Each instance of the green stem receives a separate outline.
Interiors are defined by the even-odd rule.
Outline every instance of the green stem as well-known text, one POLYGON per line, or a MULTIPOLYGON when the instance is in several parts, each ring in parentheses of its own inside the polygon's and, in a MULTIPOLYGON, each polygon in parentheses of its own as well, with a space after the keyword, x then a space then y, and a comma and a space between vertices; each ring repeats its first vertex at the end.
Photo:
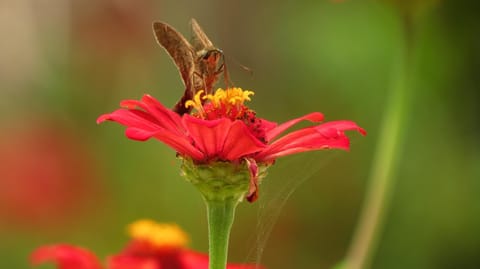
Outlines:
POLYGON ((404 15, 402 29, 403 33, 400 50, 395 72, 395 83, 392 87, 381 129, 373 164, 366 196, 362 209, 358 224, 351 244, 345 260, 340 268, 351 269, 356 269, 369 268, 373 256, 377 248, 380 235, 381 234, 388 205, 392 195, 395 178, 395 169, 401 154, 401 146, 404 126, 407 115, 407 107, 409 96, 408 81, 409 83, 408 69, 410 65, 412 44, 411 19, 408 15, 404 15))
POLYGON ((227 262, 229 237, 234 217, 235 209, 239 202, 239 198, 228 198, 224 200, 213 200, 205 199, 207 206, 207 210, 209 242, 209 269, 225 269, 227 262))

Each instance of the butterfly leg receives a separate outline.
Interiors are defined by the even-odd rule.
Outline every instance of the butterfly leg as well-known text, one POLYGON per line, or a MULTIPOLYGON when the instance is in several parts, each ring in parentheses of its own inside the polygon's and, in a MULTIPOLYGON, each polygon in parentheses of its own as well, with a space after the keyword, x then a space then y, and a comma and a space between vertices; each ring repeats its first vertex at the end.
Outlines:
POLYGON ((194 83, 195 87, 195 93, 196 93, 200 90, 204 90, 205 94, 209 94, 211 89, 207 89, 207 85, 205 80, 205 76, 197 72, 193 72, 194 82, 195 80, 195 76, 199 79, 200 79, 202 84, 199 87, 197 83, 194 83))
POLYGON ((227 89, 234 85, 233 84, 230 80, 230 79, 226 64, 225 65, 224 59, 222 63, 219 67, 215 73, 215 75, 219 75, 222 71, 224 76, 224 81, 226 89, 227 89))

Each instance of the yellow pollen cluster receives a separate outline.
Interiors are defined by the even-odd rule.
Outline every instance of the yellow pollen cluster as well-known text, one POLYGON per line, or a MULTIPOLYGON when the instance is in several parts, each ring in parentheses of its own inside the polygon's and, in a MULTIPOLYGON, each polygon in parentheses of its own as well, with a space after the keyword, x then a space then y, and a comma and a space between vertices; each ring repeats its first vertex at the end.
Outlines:
POLYGON ((241 105, 246 101, 250 101, 250 95, 252 95, 255 93, 252 91, 245 91, 240 88, 230 88, 226 90, 220 89, 218 89, 212 96, 211 94, 206 96, 206 99, 210 100, 217 108, 220 104, 227 104, 227 103, 233 106, 237 105, 241 105))
POLYGON ((215 91, 215 94, 210 94, 202 96, 205 92, 203 90, 198 92, 194 97, 193 100, 186 101, 185 105, 188 109, 188 107, 192 107, 198 111, 202 111, 202 100, 208 100, 215 106, 213 107, 218 107, 222 104, 233 106, 242 105, 246 101, 251 101, 250 97, 255 92, 246 90, 245 91, 240 88, 231 88, 224 90, 220 88, 215 91))
POLYGON ((164 247, 179 248, 185 247, 188 243, 189 240, 187 234, 178 226, 174 224, 163 224, 147 219, 142 219, 144 220, 139 220, 129 225, 128 232, 131 238, 138 240, 146 241, 155 246, 160 248, 164 247))

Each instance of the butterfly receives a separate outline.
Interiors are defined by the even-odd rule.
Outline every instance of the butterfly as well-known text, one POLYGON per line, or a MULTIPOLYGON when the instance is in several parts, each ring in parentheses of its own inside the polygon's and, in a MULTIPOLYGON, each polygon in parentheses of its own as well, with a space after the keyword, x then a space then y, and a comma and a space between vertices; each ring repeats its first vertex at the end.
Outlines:
POLYGON ((217 81, 219 75, 223 72, 226 84, 228 85, 228 75, 225 64, 223 51, 214 46, 195 19, 191 19, 190 23, 193 36, 191 43, 187 41, 185 37, 171 26, 164 22, 153 22, 153 28, 154 34, 159 45, 165 49, 177 67, 185 87, 184 94, 174 107, 173 110, 179 114, 189 113, 191 108, 185 108, 185 102, 192 99, 200 90, 204 90, 204 94, 210 94, 214 85, 217 81))

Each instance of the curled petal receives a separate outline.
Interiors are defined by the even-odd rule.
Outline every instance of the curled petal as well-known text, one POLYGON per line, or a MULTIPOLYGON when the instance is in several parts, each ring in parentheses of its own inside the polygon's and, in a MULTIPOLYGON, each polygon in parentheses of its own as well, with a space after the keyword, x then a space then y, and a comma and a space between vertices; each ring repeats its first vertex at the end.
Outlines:
POLYGON ((149 130, 155 130, 160 128, 159 122, 153 117, 149 114, 143 111, 137 110, 118 109, 108 114, 101 115, 97 120, 98 124, 108 120, 117 122, 125 126, 130 127, 134 127, 149 130))
POLYGON ((31 254, 30 258, 31 264, 36 265, 41 264, 47 262, 52 262, 56 263, 58 269, 101 269, 102 267, 99 262, 95 255, 88 250, 83 248, 78 247, 69 245, 59 244, 61 245, 57 245, 45 246, 38 248, 31 254))
POLYGON ((348 150, 349 148, 349 139, 345 136, 344 131, 349 130, 356 130, 365 135, 365 131, 353 122, 349 121, 334 121, 311 127, 298 130, 282 137, 272 143, 255 157, 256 160, 266 161, 274 159, 278 157, 301 152, 314 150, 334 148, 348 150))
POLYGON ((281 124, 267 132, 267 138, 266 136, 267 141, 270 141, 283 132, 292 126, 300 122, 300 121, 307 120, 313 122, 319 122, 323 120, 324 118, 323 114, 318 112, 313 112, 298 118, 293 119, 282 124, 281 124))
POLYGON ((348 137, 344 136, 338 138, 334 140, 317 140, 315 144, 311 143, 310 145, 306 146, 300 146, 302 145, 285 147, 262 157, 262 161, 268 161, 273 160, 280 157, 297 153, 311 151, 315 150, 330 149, 338 149, 349 150, 349 141, 348 137))
POLYGON ((321 132, 326 136, 334 136, 333 132, 341 132, 351 130, 355 130, 359 132, 361 134, 365 136, 367 133, 364 129, 358 126, 355 122, 346 120, 339 120, 341 121, 337 121, 327 122, 320 125, 316 126, 317 130, 321 132))
POLYGON ((245 160, 247 164, 250 174, 250 182, 249 191, 246 197, 247 201, 251 202, 255 202, 258 198, 258 168, 257 164, 255 160, 251 158, 246 158, 245 160))
POLYGON ((291 133, 277 140, 270 144, 263 150, 254 157, 258 161, 270 160, 272 155, 277 155, 277 153, 282 151, 290 146, 290 147, 298 145, 304 142, 307 137, 311 137, 313 135, 317 135, 315 136, 324 138, 312 127, 308 127, 291 133))

